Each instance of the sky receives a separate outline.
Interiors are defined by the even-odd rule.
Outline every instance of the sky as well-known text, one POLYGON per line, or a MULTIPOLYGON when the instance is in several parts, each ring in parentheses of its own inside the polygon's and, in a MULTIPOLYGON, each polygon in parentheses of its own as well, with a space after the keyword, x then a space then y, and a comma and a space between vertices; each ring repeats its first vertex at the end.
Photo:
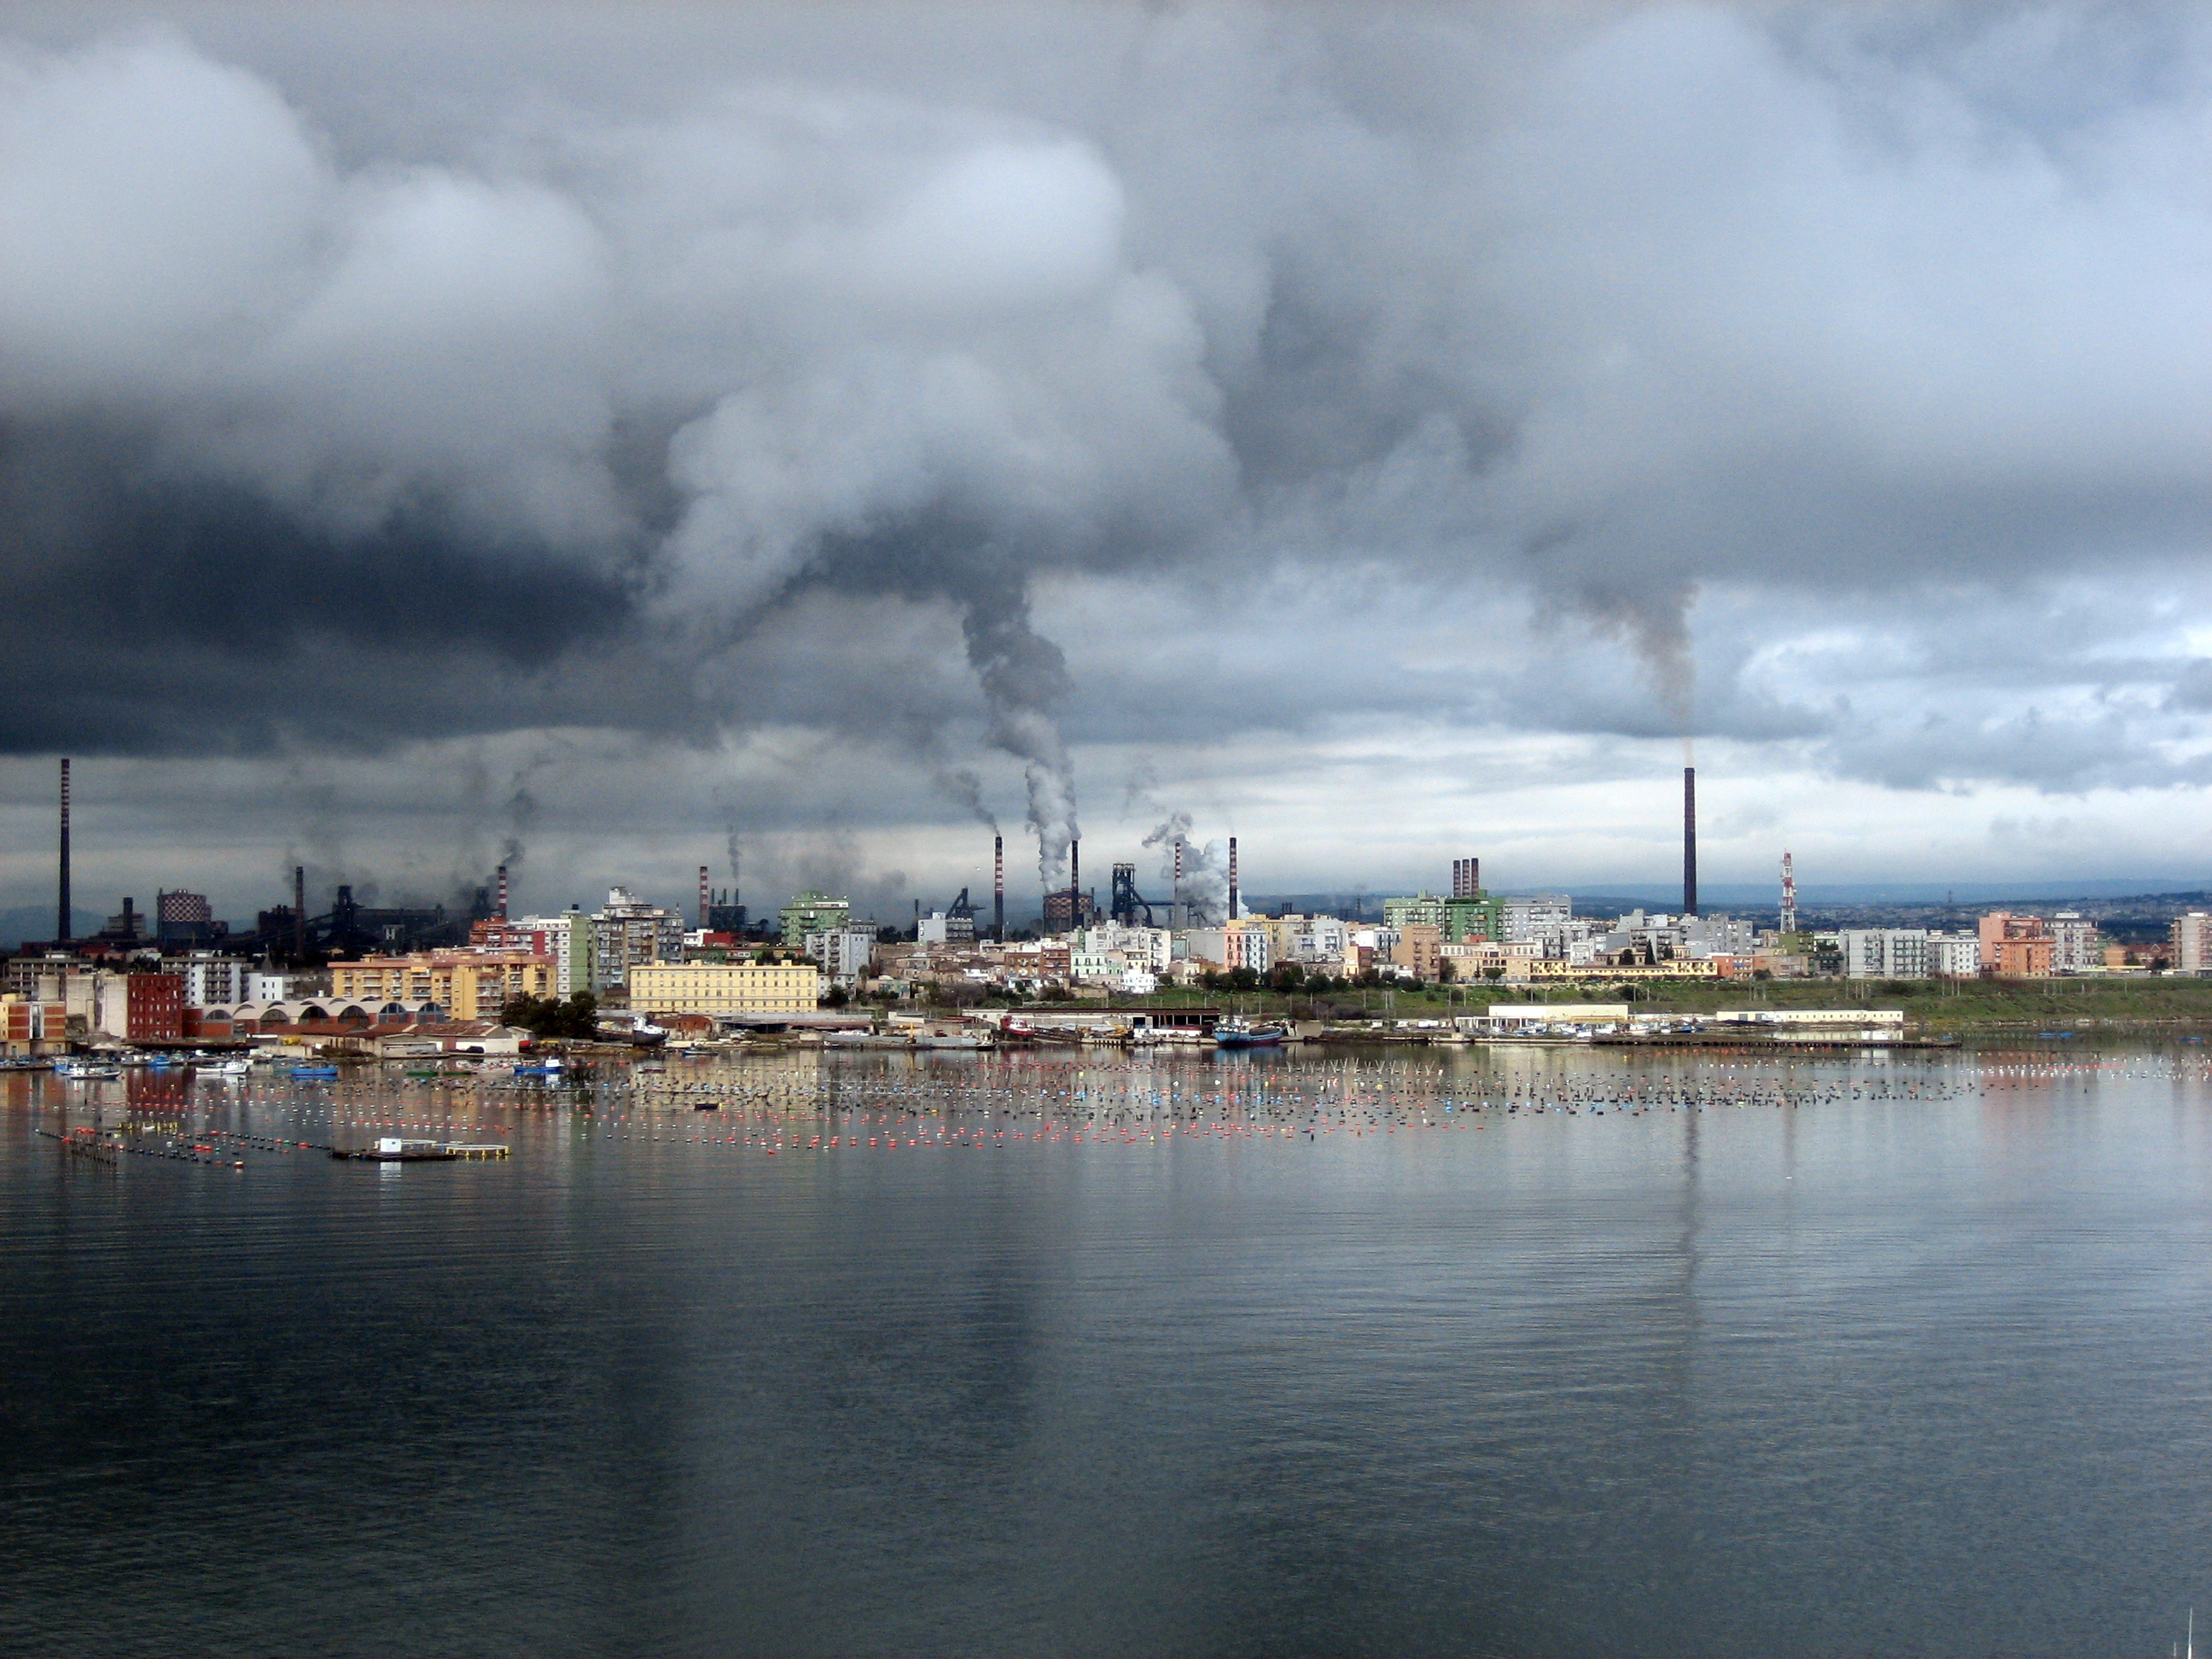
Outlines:
POLYGON ((185 886, 237 917, 284 897, 292 864, 391 903, 451 898, 508 860, 521 909, 595 904, 611 884, 689 902, 701 863, 757 908, 820 884, 892 918, 988 884, 991 825, 1006 834, 1012 909, 1026 910, 1079 834, 1087 885, 1126 858, 1153 891, 1176 829, 1214 872, 1238 836, 1245 892, 1434 889, 1471 853, 1495 889, 1619 889, 1678 873, 1680 767, 1697 763, 1705 880, 1768 883, 1786 846, 1802 883, 2212 880, 2203 835, 2212 775, 2212 21, 2191 4, 1346 6, 71 4, 0 4, 0 908, 51 904, 56 757, 76 757, 79 906, 185 886))

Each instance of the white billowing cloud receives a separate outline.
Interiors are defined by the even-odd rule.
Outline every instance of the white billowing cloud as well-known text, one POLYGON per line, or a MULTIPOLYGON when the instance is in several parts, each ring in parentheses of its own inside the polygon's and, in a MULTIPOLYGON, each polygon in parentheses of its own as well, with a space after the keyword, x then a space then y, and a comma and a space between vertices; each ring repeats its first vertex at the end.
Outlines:
POLYGON ((0 398, 11 410, 98 396, 142 401, 204 395, 207 376, 221 376, 269 309, 292 301, 330 179, 313 143, 276 91, 247 71, 208 60, 173 36, 153 34, 108 42, 72 56, 13 51, 0 58, 0 398))
MULTIPOLYGON (((526 550, 580 574, 568 615, 621 636, 742 726, 747 627, 829 590, 863 629, 915 602, 956 610, 986 709, 938 699, 896 711, 921 742, 952 726, 1050 775, 1023 786, 1074 810, 1048 704, 1059 653, 1030 627, 1031 594, 1140 592, 1121 622, 1045 609, 1075 653, 1079 748, 1167 726, 1203 744, 1442 705, 1466 728, 1650 741, 1687 723, 1825 775, 1902 790, 2197 788, 2206 698, 2187 639, 2212 514, 2207 40, 2187 14, 2087 8, 1820 15, 1670 3, 1525 19, 1468 12, 1351 20, 1265 8, 1084 11, 1012 33, 953 11, 914 18, 911 50, 884 50, 868 15, 690 18, 701 46, 654 58, 624 32, 521 48, 482 20, 362 26, 463 44, 349 68, 343 9, 319 77, 234 27, 222 49, 160 32, 9 52, 0 62, 0 420, 145 432, 153 464, 180 488, 217 482, 336 548, 434 542, 439 581, 416 607, 479 647, 526 550), (451 79, 446 125, 416 133, 411 62, 451 79)), ((159 562, 161 535, 70 526, 31 468, 3 480, 21 556, 159 562)), ((823 675, 807 708, 778 690, 778 718, 852 732, 882 714, 823 675)), ((225 618, 175 611, 179 662, 223 663, 225 618)))

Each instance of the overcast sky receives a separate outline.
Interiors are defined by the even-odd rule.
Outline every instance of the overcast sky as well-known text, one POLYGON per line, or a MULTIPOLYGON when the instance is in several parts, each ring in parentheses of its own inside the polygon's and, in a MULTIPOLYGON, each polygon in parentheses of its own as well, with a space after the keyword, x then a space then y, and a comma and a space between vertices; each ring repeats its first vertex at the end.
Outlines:
POLYGON ((525 908, 593 902, 615 881, 675 901, 739 849, 751 902, 818 879, 890 915, 988 881, 988 819, 1006 830, 1018 908, 1079 828, 1094 885, 1174 816, 1201 842, 1240 836, 1247 892, 1437 885, 1468 852, 1503 889, 1665 881, 1679 870, 1679 769, 1695 743, 1708 881, 1766 881, 1787 845, 1805 882, 2212 878, 2204 832, 2212 772, 2212 31, 2197 5, 1374 7, 101 5, 0 5, 0 906, 49 902, 54 757, 78 757, 80 904, 186 885, 240 916, 279 896, 292 861, 398 902, 481 881, 505 847, 525 908))

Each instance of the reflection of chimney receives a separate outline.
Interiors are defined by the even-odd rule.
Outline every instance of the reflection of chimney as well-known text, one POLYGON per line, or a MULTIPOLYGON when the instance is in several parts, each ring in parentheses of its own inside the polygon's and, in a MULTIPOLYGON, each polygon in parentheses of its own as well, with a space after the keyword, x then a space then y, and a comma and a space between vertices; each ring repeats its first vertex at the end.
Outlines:
POLYGON ((73 915, 71 889, 70 816, 71 811, 70 778, 71 761, 64 757, 60 761, 58 942, 67 943, 73 936, 73 915))
POLYGON ((699 927, 702 931, 707 930, 710 924, 711 898, 709 866, 699 866, 700 886, 699 927))
POLYGON ((509 887, 507 865, 502 863, 496 867, 496 902, 495 914, 497 920, 503 923, 508 919, 509 887))
POLYGON ((295 866, 295 959, 304 961, 307 952, 307 919, 305 908, 304 866, 295 866))
POLYGON ((994 834, 994 935, 1000 942, 1005 941, 1003 835, 994 834))
POLYGON ((1233 921, 1237 919, 1239 909, 1239 884, 1237 839, 1232 836, 1228 840, 1228 890, 1227 920, 1233 921))
POLYGON ((1694 768, 1686 767, 1684 770, 1683 914, 1693 917, 1698 914, 1697 854, 1697 836, 1694 768))

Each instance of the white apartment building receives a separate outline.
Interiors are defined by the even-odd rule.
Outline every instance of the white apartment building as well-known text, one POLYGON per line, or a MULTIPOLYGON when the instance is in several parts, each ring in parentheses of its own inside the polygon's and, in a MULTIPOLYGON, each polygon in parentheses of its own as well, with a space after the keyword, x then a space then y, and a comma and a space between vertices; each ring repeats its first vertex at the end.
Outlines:
POLYGON ((2171 968, 2175 972, 2198 974, 2212 972, 2212 914, 2198 911, 2176 917, 2170 925, 2171 968))
POLYGON ((1293 939, 1291 957, 1302 964, 1322 964, 1334 969, 1342 963, 1351 939, 1351 925, 1335 917, 1308 917, 1293 939))
POLYGON ((246 996, 241 1000, 257 1002, 283 1002, 317 994, 322 989, 321 976, 306 972, 252 971, 247 976, 246 996))
POLYGON ((592 988, 592 921, 578 908, 549 916, 526 916, 517 925, 523 929, 542 933, 546 936, 547 948, 556 964, 556 994, 562 998, 592 988))
POLYGON ((1567 931, 1573 920, 1571 896, 1562 894, 1539 894, 1504 898, 1502 908, 1502 927, 1504 943, 1535 943, 1543 947, 1542 956, 1564 956, 1567 931), (1559 949, 1550 948, 1556 939, 1559 949))
POLYGON ((1164 970, 1173 958, 1173 936, 1169 929, 1109 924, 1084 930, 1076 943, 1086 953, 1118 952, 1124 964, 1145 967, 1155 972, 1164 970))
POLYGON ((805 934, 801 948, 802 953, 819 964, 823 972, 835 982, 850 985, 868 976, 876 944, 874 933, 861 929, 849 928, 805 934))
POLYGON ((589 918, 591 934, 591 979, 593 990, 611 990, 625 986, 632 966, 680 960, 685 923, 680 914, 640 902, 627 889, 611 888, 606 905, 589 918))
POLYGON ((1929 971, 1927 930, 1907 929, 1847 929, 1837 934, 1843 958, 1844 971, 1846 977, 1906 979, 1928 977, 1929 971))
POLYGON ((2058 912, 2050 920, 2050 927, 2053 942, 2052 967, 2053 974, 2075 974, 2101 969, 2103 963, 2100 938, 2096 923, 2073 912, 2058 912))
POLYGON ((1978 935, 1972 933, 1931 933, 1927 940, 1928 971, 1930 976, 1966 978, 1978 976, 1981 966, 1981 947, 1978 935))
POLYGON ((185 1004, 191 1008, 247 1001, 249 988, 256 975, 249 960, 221 956, 213 952, 196 951, 164 959, 161 970, 183 979, 185 1004))

